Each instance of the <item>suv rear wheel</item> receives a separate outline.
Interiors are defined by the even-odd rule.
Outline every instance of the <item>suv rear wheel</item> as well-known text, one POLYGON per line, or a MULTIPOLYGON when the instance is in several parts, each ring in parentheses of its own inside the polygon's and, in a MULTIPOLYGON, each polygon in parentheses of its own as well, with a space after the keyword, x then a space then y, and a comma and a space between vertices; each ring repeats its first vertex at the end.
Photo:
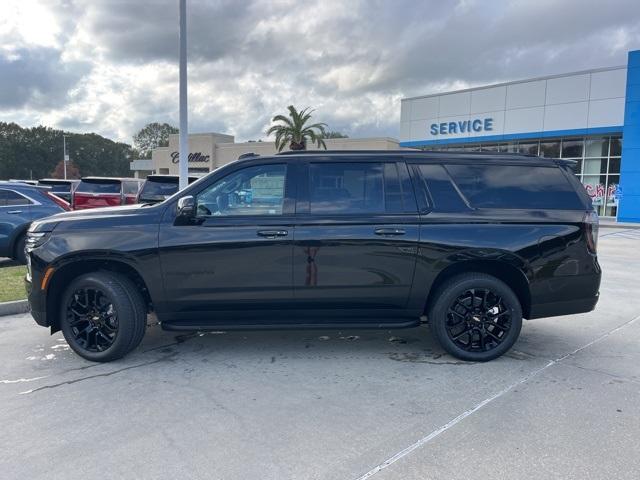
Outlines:
POLYGON ((98 362, 105 362, 121 358, 138 345, 144 336, 146 325, 146 308, 142 296, 133 282, 121 275, 103 271, 83 275, 73 280, 62 297, 61 308, 61 329, 66 340, 72 349, 85 359, 98 362))
POLYGON ((460 359, 470 361, 488 361, 499 357, 511 348, 519 336, 522 324, 522 311, 520 303, 514 292, 502 281, 492 276, 481 273, 469 273, 456 276, 448 280, 439 288, 427 314, 432 331, 442 347, 450 354, 460 359))

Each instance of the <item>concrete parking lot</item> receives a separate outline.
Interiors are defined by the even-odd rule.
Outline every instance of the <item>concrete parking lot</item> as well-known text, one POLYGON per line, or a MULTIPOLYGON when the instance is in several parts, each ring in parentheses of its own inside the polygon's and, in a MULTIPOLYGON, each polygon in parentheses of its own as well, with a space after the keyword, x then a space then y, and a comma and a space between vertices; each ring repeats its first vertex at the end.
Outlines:
POLYGON ((595 478, 638 479, 640 470, 640 230, 602 230, 599 255, 604 272, 598 309, 588 314, 526 322, 512 353, 487 364, 464 363, 448 356, 436 346, 427 329, 388 331, 303 331, 172 334, 151 326, 141 347, 125 359, 109 364, 90 364, 71 352, 60 334, 50 336, 26 315, 0 317, 0 477, 5 478, 55 479, 98 478, 317 479, 450 479, 595 478))

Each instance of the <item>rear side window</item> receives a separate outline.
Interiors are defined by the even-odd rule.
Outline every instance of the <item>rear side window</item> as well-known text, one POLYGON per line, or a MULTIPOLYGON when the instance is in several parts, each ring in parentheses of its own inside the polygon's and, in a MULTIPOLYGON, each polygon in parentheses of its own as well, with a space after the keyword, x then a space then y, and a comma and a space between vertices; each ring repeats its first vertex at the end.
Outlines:
POLYGON ((0 190, 0 207, 9 206, 20 206, 29 205, 33 203, 32 201, 20 194, 11 190, 0 190))
POLYGON ((384 167, 384 163, 326 163, 309 164, 310 179, 310 214, 351 214, 374 213, 385 213, 384 167))
POLYGON ((76 191, 82 193, 95 193, 116 194, 120 194, 120 182, 97 182, 81 181, 76 191))
POLYGON ((556 167, 503 165, 446 165, 446 168, 462 193, 473 208, 546 209, 584 210, 584 207, 576 192, 560 169, 556 167))
POLYGON ((435 164, 423 164, 417 166, 420 176, 421 182, 420 189, 426 205, 431 205, 433 211, 440 212, 457 212, 470 210, 459 194, 448 174, 441 165, 435 164))

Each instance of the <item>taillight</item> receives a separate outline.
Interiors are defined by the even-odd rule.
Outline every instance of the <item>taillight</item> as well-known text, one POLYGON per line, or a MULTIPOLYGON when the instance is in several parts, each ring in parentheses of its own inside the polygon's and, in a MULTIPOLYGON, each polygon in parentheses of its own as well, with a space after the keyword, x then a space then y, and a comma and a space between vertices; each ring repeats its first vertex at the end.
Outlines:
POLYGON ((64 210, 67 211, 71 210, 69 203, 54 194, 50 192, 44 192, 46 196, 54 202, 64 210))
POLYGON ((599 227, 599 217, 595 211, 591 211, 586 213, 583 220, 586 228, 586 234, 587 246, 590 252, 594 254, 597 252, 597 247, 599 227))

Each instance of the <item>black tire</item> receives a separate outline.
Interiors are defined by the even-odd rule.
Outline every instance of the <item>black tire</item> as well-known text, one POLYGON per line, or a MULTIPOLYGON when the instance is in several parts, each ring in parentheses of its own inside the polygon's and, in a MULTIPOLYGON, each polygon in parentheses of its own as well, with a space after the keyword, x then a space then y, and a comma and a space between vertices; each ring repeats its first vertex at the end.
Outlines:
POLYGON ((427 314, 431 329, 442 348, 455 357, 463 360, 483 362, 497 358, 509 350, 517 340, 522 326, 522 309, 517 296, 504 282, 490 275, 474 272, 456 276, 445 282, 436 292, 427 314))
POLYGON ((13 259, 17 262, 21 264, 26 264, 25 241, 26 243, 26 233, 22 233, 16 240, 14 246, 13 259))
POLYGON ((61 298, 60 313, 60 325, 64 336, 70 347, 79 355, 88 360, 98 362, 107 362, 121 358, 140 344, 146 329, 146 306, 140 291, 134 283, 124 276, 112 272, 100 271, 83 275, 73 280, 61 298))

